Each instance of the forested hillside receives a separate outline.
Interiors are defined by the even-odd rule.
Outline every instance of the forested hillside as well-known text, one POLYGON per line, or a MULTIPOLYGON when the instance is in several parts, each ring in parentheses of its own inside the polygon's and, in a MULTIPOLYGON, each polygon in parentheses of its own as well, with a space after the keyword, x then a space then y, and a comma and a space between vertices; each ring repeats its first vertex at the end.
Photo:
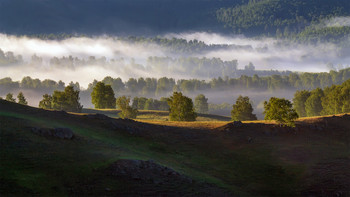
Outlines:
POLYGON ((15 34, 57 33, 83 33, 93 35, 106 33, 109 34, 139 35, 154 34, 166 32, 176 32, 190 30, 200 30, 205 31, 211 29, 216 29, 220 27, 215 18, 215 10, 221 7, 234 6, 248 0, 226 0, 222 1, 210 0, 106 0, 102 1, 96 0, 81 0, 77 1, 65 0, 55 1, 57 0, 1 0, 0 5, 0 32, 15 34))
POLYGON ((302 31, 308 26, 317 24, 325 20, 333 17, 348 16, 350 15, 350 2, 347 0, 337 0, 333 1, 325 0, 310 0, 306 1, 300 0, 252 0, 248 3, 241 6, 236 6, 229 8, 222 8, 217 11, 217 19, 224 24, 227 28, 231 28, 234 33, 241 33, 254 35, 259 34, 283 36, 288 36, 291 34, 296 34, 302 31))
MULTIPOLYGON (((303 32, 306 28, 332 18, 350 15, 350 2, 346 0, 337 0, 333 1, 325 0, 205 0, 108 0, 101 1, 91 0, 70 1, 66 0, 29 0, 25 1, 17 0, 1 0, 0 5, 0 32, 12 34, 67 33, 74 33, 96 35, 105 33, 116 35, 154 35, 172 32, 199 31, 243 34, 251 36, 265 35, 290 36, 303 32)), ((344 33, 349 33, 348 29, 343 29, 344 33)), ((326 31, 334 31, 333 28, 326 31)), ((340 32, 336 29, 335 34, 340 32)))

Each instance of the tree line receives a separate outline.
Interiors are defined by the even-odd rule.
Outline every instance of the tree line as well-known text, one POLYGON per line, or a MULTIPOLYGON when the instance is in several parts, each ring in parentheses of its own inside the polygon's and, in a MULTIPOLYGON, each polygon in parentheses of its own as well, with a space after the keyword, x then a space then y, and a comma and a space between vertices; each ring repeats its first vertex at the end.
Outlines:
MULTIPOLYGON (((177 58, 152 56, 148 57, 145 65, 138 64, 133 58, 128 59, 120 58, 107 60, 105 56, 100 57, 90 56, 86 58, 80 58, 71 56, 55 57, 50 58, 48 64, 53 67, 62 68, 73 69, 80 66, 93 65, 97 65, 101 66, 106 65, 114 68, 118 71, 124 71, 130 68, 136 69, 145 72, 160 73, 158 74, 168 73, 172 73, 175 75, 179 75, 190 76, 196 78, 232 77, 237 77, 243 75, 252 76, 256 74, 260 76, 277 75, 288 75, 291 71, 263 70, 256 70, 254 65, 250 63, 243 68, 245 69, 238 69, 238 60, 224 61, 219 58, 193 57, 186 52, 186 56, 178 57, 177 58)), ((28 62, 24 62, 21 55, 16 55, 12 52, 3 53, 3 58, 1 48, 0 51, 0 65, 15 64, 27 64, 30 66, 40 66, 44 63, 43 58, 34 54, 28 62)), ((227 46, 229 47, 251 49, 251 46, 227 46)))
MULTIPOLYGON (((163 77, 158 79, 154 78, 130 78, 126 81, 124 81, 120 78, 105 77, 102 82, 110 86, 117 95, 125 95, 141 97, 159 97, 166 96, 174 91, 180 91, 186 94, 204 91, 239 90, 270 91, 275 91, 284 89, 295 90, 303 90, 301 89, 311 90, 317 88, 324 88, 333 85, 333 84, 338 85, 347 80, 350 79, 350 68, 337 71, 332 70, 328 73, 291 73, 288 75, 276 75, 261 77, 254 75, 252 77, 244 75, 238 78, 231 78, 227 77, 223 78, 213 78, 208 81, 196 79, 184 79, 176 80, 172 78, 163 77)), ((66 87, 64 82, 47 79, 42 81, 38 79, 33 79, 30 77, 25 77, 20 81, 13 81, 11 78, 7 77, 0 80, 0 93, 5 94, 14 90, 23 89, 52 91, 57 90, 62 90, 66 87)), ((99 81, 95 80, 89 84, 87 89, 81 89, 78 82, 72 82, 68 84, 78 90, 80 90, 85 94, 90 94, 98 82, 99 81)))
POLYGON ((350 113, 350 79, 339 85, 334 85, 327 87, 323 89, 319 88, 309 91, 310 90, 300 90, 295 93, 293 100, 294 106, 300 117, 305 117, 336 114, 343 113, 350 113))
MULTIPOLYGON (((305 90, 296 91, 293 102, 283 98, 272 97, 267 101, 264 102, 264 108, 265 120, 275 120, 282 125, 293 127, 295 126, 294 121, 299 117, 337 114, 350 112, 350 79, 339 85, 334 85, 324 89, 318 88, 311 91, 305 90)), ((102 82, 98 82, 91 92, 92 102, 97 109, 115 108, 117 107, 122 110, 118 115, 122 118, 136 118, 139 109, 169 110, 169 119, 172 121, 195 121, 198 113, 208 113, 209 106, 207 98, 202 94, 197 95, 193 104, 192 98, 187 97, 181 92, 173 92, 172 96, 160 100, 134 97, 132 104, 130 102, 132 98, 125 96, 115 98, 111 85, 107 85, 102 82)), ((39 104, 39 108, 77 112, 81 112, 83 106, 79 102, 79 90, 74 90, 74 86, 68 86, 62 91, 54 91, 53 95, 45 94, 39 104)), ((256 116, 253 112, 252 104, 248 96, 239 96, 236 101, 232 106, 231 115, 233 121, 258 120, 256 116)), ((17 96, 19 104, 27 105, 27 101, 21 91, 17 96)), ((5 100, 12 102, 17 102, 11 93, 7 93, 5 100)))
MULTIPOLYGON (((340 84, 350 78, 350 68, 349 68, 338 71, 331 71, 328 73, 291 73, 288 75, 283 76, 279 75, 275 75, 263 77, 259 77, 258 75, 253 75, 252 77, 244 75, 238 78, 227 78, 229 77, 221 78, 213 78, 209 81, 194 79, 181 79, 176 81, 172 78, 163 77, 158 79, 154 78, 131 78, 125 82, 120 78, 105 77, 102 82, 111 86, 116 93, 122 95, 154 97, 154 96, 159 97, 165 96, 174 91, 180 91, 186 94, 192 94, 198 92, 204 91, 208 92, 212 91, 231 90, 244 90, 267 91, 275 91, 284 89, 295 90, 306 89, 310 90, 318 87, 322 88, 336 84, 340 84)), ((96 80, 89 84, 87 91, 92 91, 93 87, 99 82, 96 80)))

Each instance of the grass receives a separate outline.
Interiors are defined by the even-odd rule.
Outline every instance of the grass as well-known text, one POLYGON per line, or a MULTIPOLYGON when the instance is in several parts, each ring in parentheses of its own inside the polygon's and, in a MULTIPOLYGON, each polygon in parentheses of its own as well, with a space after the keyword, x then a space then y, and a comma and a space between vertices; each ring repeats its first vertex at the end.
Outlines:
MULTIPOLYGON (((139 119, 137 121, 161 125, 172 126, 171 130, 163 130, 162 127, 152 126, 138 135, 134 135, 122 130, 112 130, 106 126, 106 122, 99 120, 90 120, 81 115, 38 110, 0 101, 0 153, 1 157, 0 166, 0 194, 11 195, 26 195, 63 196, 70 195, 70 188, 78 188, 86 183, 93 184, 97 194, 105 195, 105 187, 117 190, 122 194, 127 190, 144 189, 133 180, 115 180, 99 172, 118 159, 132 159, 153 160, 158 163, 169 167, 192 178, 198 182, 207 182, 240 196, 299 196, 309 182, 305 177, 319 161, 332 161, 336 158, 349 158, 350 152, 347 142, 350 138, 348 132, 349 124, 340 118, 329 122, 329 127, 333 133, 321 132, 315 132, 306 127, 298 133, 283 131, 273 134, 274 123, 262 121, 245 122, 247 127, 237 129, 227 132, 219 129, 229 123, 225 121, 172 122, 159 120, 139 119), (72 129, 77 137, 73 140, 63 140, 35 135, 30 131, 30 127, 67 127, 72 129), (247 137, 253 138, 253 143, 248 142, 247 137)), ((115 114, 117 110, 92 110, 83 113, 96 113, 115 114)), ((166 112, 143 111, 140 113, 164 115, 166 112)), ((191 194, 196 191, 175 185, 191 194)))
MULTIPOLYGON (((148 121, 168 121, 169 116, 169 112, 168 111, 148 110, 139 110, 139 112, 137 116, 137 120, 148 121)), ((113 118, 119 118, 118 113, 122 112, 121 111, 117 109, 83 109, 82 113, 98 113, 106 115, 113 118)), ((230 121, 231 118, 229 117, 217 115, 207 114, 198 114, 197 121, 230 121)))

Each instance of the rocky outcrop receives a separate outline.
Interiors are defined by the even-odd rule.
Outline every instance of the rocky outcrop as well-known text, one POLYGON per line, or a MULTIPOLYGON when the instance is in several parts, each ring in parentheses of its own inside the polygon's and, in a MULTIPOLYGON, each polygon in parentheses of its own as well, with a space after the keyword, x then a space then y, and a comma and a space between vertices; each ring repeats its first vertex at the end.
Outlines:
POLYGON ((110 175, 117 177, 127 177, 136 180, 144 181, 156 184, 164 184, 168 182, 177 182, 188 183, 188 184, 192 183, 192 179, 180 174, 174 170, 165 166, 160 165, 151 160, 150 161, 136 160, 119 160, 114 163, 109 167, 109 171, 110 175))
POLYGON ((232 127, 236 127, 236 128, 244 126, 242 125, 244 124, 240 121, 235 121, 232 123, 232 127))
POLYGON ((111 118, 103 114, 95 113, 97 114, 91 114, 85 115, 86 117, 90 119, 105 120, 109 119, 111 118))
POLYGON ((68 128, 53 128, 55 129, 47 128, 39 128, 33 127, 35 128, 31 128, 31 131, 36 134, 43 136, 55 137, 61 139, 72 139, 74 136, 74 134, 72 130, 68 128))

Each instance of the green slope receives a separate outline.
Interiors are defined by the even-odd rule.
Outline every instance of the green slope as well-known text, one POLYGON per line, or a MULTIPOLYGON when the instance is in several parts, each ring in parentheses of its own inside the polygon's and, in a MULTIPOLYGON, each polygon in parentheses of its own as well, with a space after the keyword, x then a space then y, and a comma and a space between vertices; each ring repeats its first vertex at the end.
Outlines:
POLYGON ((350 135, 343 133, 349 129, 348 119, 328 120, 328 127, 335 133, 327 136, 325 132, 318 133, 303 122, 297 124, 303 132, 297 132, 262 124, 247 124, 239 129, 229 126, 210 131, 205 130, 158 126, 127 120, 113 119, 103 116, 68 114, 64 112, 48 111, 19 105, 0 100, 0 154, 1 158, 0 167, 0 194, 7 196, 11 194, 19 196, 28 195, 60 196, 75 195, 91 195, 95 196, 108 195, 135 195, 146 194, 153 195, 168 194, 209 196, 215 193, 222 195, 254 196, 258 195, 269 196, 273 195, 282 196, 290 195, 297 196, 307 189, 307 183, 314 183, 314 178, 310 181, 304 177, 310 167, 320 162, 337 161, 333 158, 342 158, 346 165, 349 154, 347 141, 350 135), (109 166, 118 159, 131 159, 152 160, 156 163, 169 167, 194 180, 190 185, 171 181, 161 185, 146 183, 131 177, 116 178, 106 173, 109 166), (76 137, 71 140, 63 140, 52 137, 46 137, 35 134, 30 129, 34 127, 39 128, 52 128, 63 127, 72 129, 76 137), (294 156, 300 152, 309 156, 308 160, 300 162, 300 158, 294 156), (310 138, 315 138, 314 142, 306 141, 310 138), (328 146, 321 146, 326 142, 328 146), (247 138, 253 138, 253 142, 247 138))

